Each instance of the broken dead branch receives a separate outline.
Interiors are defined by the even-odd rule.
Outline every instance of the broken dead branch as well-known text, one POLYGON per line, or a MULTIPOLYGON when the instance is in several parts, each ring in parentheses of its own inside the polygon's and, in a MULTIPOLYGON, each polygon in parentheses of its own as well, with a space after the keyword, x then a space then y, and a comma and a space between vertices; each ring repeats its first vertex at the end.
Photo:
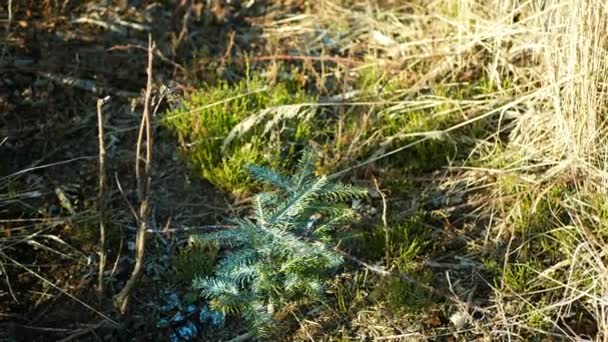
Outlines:
POLYGON ((135 248, 135 265, 132 274, 123 288, 114 298, 114 306, 120 313, 125 314, 128 306, 128 299, 131 292, 141 274, 143 266, 145 247, 145 237, 147 228, 150 209, 150 199, 152 164, 152 145, 153 143, 150 107, 152 88, 152 70, 155 48, 151 36, 149 36, 148 53, 147 82, 144 103, 144 108, 137 140, 135 169, 137 184, 137 191, 139 202, 139 207, 135 248), (142 146, 145 142, 145 158, 142 160, 142 146), (144 166, 143 171, 141 167, 142 161, 144 166))

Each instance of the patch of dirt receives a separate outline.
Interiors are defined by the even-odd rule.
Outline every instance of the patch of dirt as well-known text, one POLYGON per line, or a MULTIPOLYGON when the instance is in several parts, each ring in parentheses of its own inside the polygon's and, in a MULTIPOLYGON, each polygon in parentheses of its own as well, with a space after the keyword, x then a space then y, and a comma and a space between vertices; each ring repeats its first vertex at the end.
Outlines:
MULTIPOLYGON (((99 338, 115 340, 118 336, 140 336, 144 339, 157 339, 159 333, 155 327, 154 303, 158 301, 159 285, 172 270, 150 263, 146 275, 132 296, 129 318, 121 318, 121 326, 103 330, 101 323, 117 319, 109 300, 132 269, 132 227, 134 220, 128 205, 136 205, 134 166, 135 142, 142 109, 142 89, 146 83, 147 39, 150 34, 157 47, 154 66, 155 104, 163 86, 178 94, 203 81, 234 78, 240 69, 232 64, 232 59, 262 46, 255 20, 266 11, 267 3, 260 1, 249 7, 215 1, 219 5, 206 6, 207 1, 14 1, 10 28, 3 33, 6 44, 0 49, 0 189, 9 196, 0 198, 0 331, 24 341, 56 339, 91 335, 98 331, 99 338), (108 285, 108 294, 99 298, 95 293, 98 225, 97 200, 97 134, 96 99, 111 96, 104 110, 107 150, 110 207, 106 215, 111 223, 108 270, 113 272, 115 281, 108 285)), ((190 172, 180 157, 173 138, 157 125, 153 159, 153 228, 171 230, 166 234, 151 234, 148 242, 152 263, 184 245, 186 238, 181 229, 221 222, 231 200, 190 172)), ((171 102, 170 98, 160 103, 159 113, 171 102)))

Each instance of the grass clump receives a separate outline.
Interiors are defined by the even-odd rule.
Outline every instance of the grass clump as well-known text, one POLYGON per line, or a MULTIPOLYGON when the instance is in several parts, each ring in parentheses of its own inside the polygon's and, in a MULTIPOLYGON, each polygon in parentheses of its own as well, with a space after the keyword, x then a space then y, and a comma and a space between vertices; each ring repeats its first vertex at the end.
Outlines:
POLYGON ((310 133, 310 126, 306 120, 288 120, 305 117, 311 114, 307 108, 297 104, 314 102, 315 98, 307 94, 293 82, 280 82, 269 86, 258 74, 231 85, 224 81, 212 86, 205 86, 191 94, 183 104, 163 117, 163 123, 178 135, 185 153, 195 169, 205 178, 223 190, 238 192, 250 190, 253 181, 245 169, 248 164, 262 165, 278 169, 286 169, 298 150, 298 146, 304 144, 310 133))
POLYGON ((180 282, 189 282, 194 278, 200 276, 204 276, 212 274, 216 262, 219 249, 217 245, 213 243, 205 241, 200 241, 192 240, 185 248, 178 252, 173 261, 173 265, 175 269, 176 280, 180 282))
MULTIPOLYGON (((420 258, 427 253, 431 244, 430 239, 431 228, 428 223, 429 218, 421 214, 415 214, 403 221, 390 224, 386 227, 379 225, 372 228, 366 227, 348 234, 342 241, 346 247, 350 249, 352 253, 372 262, 381 262, 386 269, 416 279, 422 284, 430 283, 432 273, 424 269, 420 262, 420 258)), ((396 277, 375 278, 369 282, 373 284, 369 297, 375 302, 382 304, 396 314, 407 312, 417 312, 431 304, 434 297, 427 291, 416 285, 396 277)))
MULTIPOLYGON (((406 313, 417 313, 427 310, 433 306, 435 299, 431 293, 415 284, 395 277, 381 278, 376 284, 372 295, 377 301, 382 303, 395 314, 406 313)), ((423 271, 416 275, 415 279, 421 283, 429 283, 432 273, 423 271)))
POLYGON ((413 216, 401 222, 390 224, 388 228, 382 225, 378 225, 370 229, 366 227, 351 233, 343 239, 343 243, 347 246, 357 255, 369 260, 378 261, 388 256, 392 265, 403 271, 407 271, 407 267, 414 258, 422 252, 427 242, 429 228, 421 215, 413 215, 413 216))
POLYGON ((195 278, 194 288, 200 290, 202 295, 210 300, 212 308, 228 314, 240 314, 257 335, 266 336, 272 334, 274 314, 291 302, 305 302, 321 298, 323 291, 323 282, 341 263, 342 259, 339 254, 327 248, 322 241, 328 241, 334 227, 354 218, 354 213, 349 207, 340 205, 340 201, 367 196, 365 190, 332 182, 325 177, 317 178, 313 176, 314 157, 309 150, 299 163, 298 172, 287 178, 264 167, 250 167, 252 174, 257 178, 279 189, 279 191, 259 194, 254 198, 254 217, 250 219, 234 219, 237 228, 197 237, 202 241, 215 241, 232 249, 219 262, 214 276, 195 278))

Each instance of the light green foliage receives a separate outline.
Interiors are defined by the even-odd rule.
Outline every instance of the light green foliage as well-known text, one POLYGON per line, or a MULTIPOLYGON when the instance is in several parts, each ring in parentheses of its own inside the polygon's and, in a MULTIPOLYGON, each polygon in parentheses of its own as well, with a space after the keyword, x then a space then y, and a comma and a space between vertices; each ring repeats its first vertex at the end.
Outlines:
MULTIPOLYGON (((377 300, 383 303, 394 312, 398 313, 409 312, 409 313, 418 312, 431 307, 436 299, 430 292, 414 284, 395 277, 387 277, 379 280, 372 294, 377 300)), ((427 270, 422 270, 417 273, 415 278, 421 283, 426 283, 430 282, 432 273, 427 270)))
POLYGON ((515 204, 517 209, 511 218, 514 231, 519 240, 519 248, 516 254, 518 261, 526 261, 542 255, 540 262, 549 265, 563 257, 561 245, 572 239, 562 227, 567 226, 571 220, 561 203, 568 198, 570 191, 566 188, 557 185, 545 194, 536 194, 532 192, 525 193, 521 199, 515 204))
MULTIPOLYGON (((391 167, 400 167, 404 171, 412 173, 425 173, 445 166, 449 159, 466 159, 470 151, 475 145, 474 140, 483 139, 494 133, 492 118, 483 119, 469 124, 457 130, 448 133, 444 131, 471 118, 465 115, 475 115, 468 109, 463 107, 465 102, 479 97, 483 97, 497 89, 483 76, 471 84, 438 85, 427 91, 413 94, 400 95, 399 83, 390 78, 382 88, 382 93, 389 94, 386 105, 378 109, 377 121, 373 126, 381 129, 382 136, 389 137, 391 143, 384 148, 388 150, 426 139, 412 146, 400 154, 399 161, 394 158, 387 159, 391 167), (403 103, 393 104, 397 100, 403 103)), ((372 77, 366 74, 365 78, 372 77)))
MULTIPOLYGON (((432 274, 419 263, 420 256, 428 252, 432 244, 429 240, 431 229, 428 225, 429 218, 422 215, 413 215, 408 219, 389 225, 388 229, 381 225, 372 228, 366 227, 341 240, 355 254, 369 260, 384 261, 388 254, 389 262, 388 268, 398 273, 407 275, 424 283, 428 283, 432 274), (389 235, 388 241, 386 237, 387 231, 389 235)), ((414 312, 433 304, 434 297, 427 291, 417 286, 396 277, 375 278, 375 284, 370 296, 371 299, 384 304, 395 313, 414 312)))
MULTIPOLYGON (((467 99, 493 91, 494 87, 483 78, 476 84, 457 86, 435 87, 426 94, 414 94, 404 91, 402 81, 387 74, 379 68, 371 67, 361 71, 351 85, 358 94, 351 101, 360 103, 356 105, 343 105, 339 101, 334 104, 318 106, 318 99, 304 92, 297 70, 281 73, 280 81, 273 83, 258 74, 232 85, 225 83, 203 87, 190 95, 182 104, 164 117, 163 123, 178 135, 185 153, 196 171, 219 188, 238 194, 252 190, 252 180, 244 166, 248 164, 256 164, 287 172, 293 171, 293 158, 301 148, 312 141, 321 148, 323 157, 314 168, 320 173, 331 173, 350 166, 378 152, 379 143, 385 151, 419 140, 426 132, 443 130, 463 120, 462 112, 456 104, 458 100, 467 99)), ((449 158, 466 157, 467 149, 453 135, 438 135, 401 153, 398 158, 387 158, 379 163, 401 168, 407 172, 425 172, 445 165, 449 158)), ((483 120, 459 131, 458 135, 470 140, 487 134, 487 123, 483 120)))
POLYGON ((219 262, 214 276, 195 278, 194 288, 200 290, 202 295, 210 300, 212 307, 227 314, 240 314, 257 334, 263 336, 271 333, 274 312, 289 303, 318 299, 322 295, 324 279, 342 263, 340 255, 328 249, 322 241, 329 241, 333 228, 354 218, 354 214, 348 206, 340 205, 340 201, 367 196, 365 190, 333 182, 324 177, 316 178, 313 174, 314 157, 311 151, 307 151, 298 166, 298 172, 289 178, 265 168, 256 166, 248 168, 256 178, 277 188, 276 192, 261 193, 255 197, 253 218, 234 218, 237 228, 199 236, 199 240, 214 241, 231 249, 219 262))
POLYGON ((224 190, 237 191, 249 190, 251 180, 245 168, 247 164, 263 165, 281 169, 287 167, 294 156, 298 145, 306 142, 305 137, 309 135, 310 127, 306 120, 292 120, 296 117, 307 115, 305 108, 290 105, 315 102, 314 98, 305 94, 303 90, 294 84, 284 82, 269 86, 261 77, 257 75, 233 85, 223 83, 213 86, 205 86, 195 92, 178 108, 168 113, 162 121, 165 125, 178 134, 186 153, 194 168, 200 170, 203 177, 224 190), (240 124, 240 131, 232 131, 240 124), (241 123, 250 123, 249 127, 241 123))
MULTIPOLYGON (((389 245, 385 246, 386 241, 385 236, 387 230, 378 228, 368 237, 368 242, 378 250, 386 252, 387 247, 390 260, 389 267, 399 273, 408 275, 423 283, 429 283, 431 274, 419 264, 419 259, 429 242, 429 227, 425 225, 422 216, 414 216, 409 219, 393 226, 389 226, 388 232, 389 236, 389 245)), ((433 299, 430 293, 414 284, 395 277, 382 278, 376 285, 374 295, 378 300, 386 304, 388 308, 396 312, 415 312, 431 304, 433 299)), ((386 255, 377 255, 381 258, 386 255)))
POLYGON ((599 226, 596 222, 595 232, 596 231, 600 239, 604 240, 608 240, 608 202, 607 202, 604 194, 595 194, 593 195, 588 195, 587 200, 590 204, 590 210, 595 216, 599 218, 599 226))
POLYGON ((350 234, 342 240, 355 254, 370 260, 382 260, 388 254, 392 266, 396 267, 399 271, 408 272, 413 264, 414 259, 421 253, 428 241, 428 233, 430 230, 422 215, 411 215, 413 216, 404 221, 389 225, 388 230, 382 225, 378 225, 372 228, 364 227, 359 231, 350 234), (388 247, 386 236, 387 230, 389 235, 388 242, 388 247))
POLYGON ((507 286, 513 293, 524 293, 530 290, 532 285, 532 281, 536 279, 537 272, 535 272, 532 265, 526 264, 510 264, 504 271, 502 280, 503 284, 507 286))

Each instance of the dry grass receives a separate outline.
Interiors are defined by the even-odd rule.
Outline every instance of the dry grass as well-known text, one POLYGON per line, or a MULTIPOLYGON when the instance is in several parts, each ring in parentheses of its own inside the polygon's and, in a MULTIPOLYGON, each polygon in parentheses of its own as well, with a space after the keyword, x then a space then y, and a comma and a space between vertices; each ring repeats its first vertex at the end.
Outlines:
MULTIPOLYGON (((605 197, 606 142, 606 94, 605 90, 607 46, 605 31, 608 23, 606 16, 608 8, 600 1, 547 2, 544 10, 534 23, 543 32, 537 41, 543 46, 538 56, 539 88, 547 90, 532 101, 528 109, 517 122, 517 127, 512 133, 511 147, 521 156, 515 164, 522 172, 535 174, 534 195, 531 211, 532 215, 544 215, 535 211, 540 203, 554 200, 549 193, 558 187, 567 188, 567 196, 560 196, 547 215, 560 216, 558 221, 546 228, 562 231, 556 245, 558 256, 546 261, 529 282, 543 283, 543 303, 530 303, 538 308, 532 312, 541 316, 551 330, 573 339, 586 339, 605 340, 608 336, 605 311, 606 295, 606 261, 603 244, 605 219, 600 213, 604 207, 604 202, 591 199, 605 197)), ((508 334, 529 328, 525 316, 504 317, 508 334)), ((512 229, 509 225, 514 215, 528 200, 510 202, 511 208, 506 214, 506 224, 501 231, 512 229)), ((538 299, 538 292, 526 291, 518 295, 523 302, 538 299)), ((517 245, 513 244, 506 262, 518 263, 517 245)), ((542 234, 550 234, 548 230, 542 234)))

